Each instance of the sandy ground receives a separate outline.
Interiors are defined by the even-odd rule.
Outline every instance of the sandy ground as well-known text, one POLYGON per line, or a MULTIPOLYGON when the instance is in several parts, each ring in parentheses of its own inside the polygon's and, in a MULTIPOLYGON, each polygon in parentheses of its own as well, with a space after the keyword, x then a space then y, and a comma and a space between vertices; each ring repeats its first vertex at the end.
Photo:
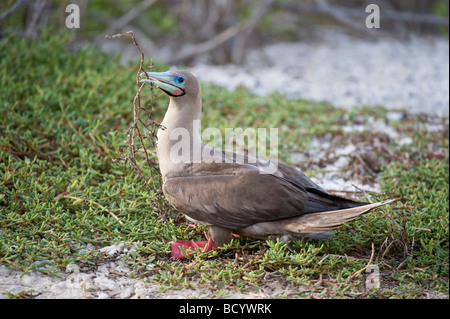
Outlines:
POLYGON ((449 115, 449 39, 432 37, 422 38, 411 37, 407 42, 386 38, 370 41, 355 39, 343 34, 323 32, 319 42, 280 43, 249 51, 245 63, 241 66, 230 65, 220 66, 208 65, 207 61, 203 61, 190 68, 200 79, 233 89, 239 86, 244 86, 261 95, 277 91, 293 98, 303 98, 319 101, 326 101, 337 107, 344 107, 366 105, 370 106, 381 105, 389 109, 402 108, 414 113, 424 113, 440 115, 449 115))
MULTIPOLYGON (((150 283, 146 280, 130 278, 126 275, 132 271, 124 261, 117 260, 115 261, 107 261, 95 267, 87 267, 83 270, 77 265, 72 264, 68 266, 65 272, 60 274, 60 278, 50 276, 35 272, 25 274, 19 271, 13 271, 4 266, 0 266, 0 299, 7 298, 6 292, 16 294, 20 292, 26 292, 27 297, 39 299, 155 299, 202 298, 214 298, 212 290, 205 289, 193 290, 195 289, 172 290, 162 291, 159 286, 150 283)), ((253 292, 242 292, 231 290, 225 291, 225 297, 245 299, 273 298, 287 293, 292 285, 275 279, 268 279, 264 286, 253 292)), ((114 248, 119 245, 105 247, 114 248)), ((118 258, 122 258, 119 253, 118 258)))
MULTIPOLYGON (((209 66, 204 60, 190 69, 200 78, 232 89, 239 85, 247 86, 258 95, 278 91, 290 97, 298 97, 328 101, 340 107, 365 104, 370 105, 383 105, 389 109, 404 108, 412 112, 423 112, 437 115, 448 114, 449 98, 449 40, 431 38, 415 39, 405 42, 386 39, 375 42, 357 41, 342 35, 325 37, 320 43, 277 44, 250 52, 244 66, 209 66)), ((15 294, 28 290, 28 296, 39 298, 177 298, 212 297, 212 292, 205 290, 188 290, 160 292, 159 288, 143 280, 128 278, 129 267, 120 257, 128 248, 121 244, 102 248, 112 256, 96 267, 70 266, 58 277, 52 277, 38 273, 21 273, 0 265, 0 298, 7 298, 6 292, 15 294)), ((315 177, 317 182, 327 189, 355 190, 354 185, 369 191, 378 191, 378 183, 363 184, 337 172, 348 164, 345 156, 360 146, 351 143, 333 151, 340 156, 339 160, 325 168, 328 173, 315 177)), ((253 293, 230 292, 229 296, 235 298, 270 298, 281 295, 289 289, 286 283, 275 280, 268 280, 266 285, 253 293)), ((398 143, 408 145, 413 141, 402 136, 382 122, 370 121, 361 127, 347 128, 355 131, 364 128, 381 130, 398 143)), ((319 158, 329 146, 317 141, 312 146, 309 154, 292 154, 292 163, 299 163, 311 156, 319 158)), ((401 112, 391 111, 388 116, 401 118, 401 112)), ((434 293, 433 298, 449 296, 434 293)))

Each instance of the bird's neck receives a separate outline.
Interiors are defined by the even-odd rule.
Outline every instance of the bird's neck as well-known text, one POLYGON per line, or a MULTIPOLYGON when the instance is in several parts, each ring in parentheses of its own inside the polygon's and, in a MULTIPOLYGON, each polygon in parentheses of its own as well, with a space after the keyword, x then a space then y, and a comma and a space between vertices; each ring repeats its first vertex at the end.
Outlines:
POLYGON ((161 124, 163 127, 158 130, 157 137, 157 153, 160 169, 163 177, 169 172, 181 171, 185 165, 197 161, 196 156, 200 156, 203 145, 200 135, 201 99, 191 100, 180 98, 171 98, 168 109, 161 124))

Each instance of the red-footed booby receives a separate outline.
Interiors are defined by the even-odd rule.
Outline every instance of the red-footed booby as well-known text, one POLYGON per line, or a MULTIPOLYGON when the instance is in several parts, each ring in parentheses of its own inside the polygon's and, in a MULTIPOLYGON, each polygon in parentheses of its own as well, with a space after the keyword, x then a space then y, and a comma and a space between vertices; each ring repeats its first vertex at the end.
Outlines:
POLYGON ((168 201, 179 211, 186 215, 189 220, 210 226, 210 237, 208 242, 178 241, 172 243, 172 257, 177 258, 184 258, 180 247, 193 248, 203 248, 205 252, 231 242, 232 234, 260 239, 272 239, 279 238, 283 241, 298 240, 310 234, 319 234, 327 232, 368 212, 375 208, 392 202, 392 200, 372 204, 355 201, 330 194, 312 181, 297 169, 279 162, 262 160, 251 156, 238 156, 231 152, 215 150, 201 141, 198 125, 202 110, 201 89, 200 84, 194 75, 186 71, 169 71, 165 72, 145 72, 141 74, 141 82, 152 84, 170 96, 169 106, 157 134, 157 155, 163 182, 163 191, 168 201))

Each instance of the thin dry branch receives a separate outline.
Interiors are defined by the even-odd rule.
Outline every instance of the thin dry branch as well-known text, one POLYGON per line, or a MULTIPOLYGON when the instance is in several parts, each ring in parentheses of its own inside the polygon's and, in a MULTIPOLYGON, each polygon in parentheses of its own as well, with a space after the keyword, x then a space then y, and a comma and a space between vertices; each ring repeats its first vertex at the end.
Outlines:
POLYGON ((242 59, 246 41, 250 36, 254 28, 261 19, 270 9, 276 0, 264 0, 258 9, 253 11, 253 14, 246 21, 238 23, 226 29, 207 41, 197 44, 188 46, 181 50, 181 52, 170 59, 169 63, 175 63, 189 59, 192 57, 211 51, 217 48, 227 41, 236 36, 238 43, 233 50, 233 62, 237 61, 238 64, 242 59))
POLYGON ((368 262, 365 267, 364 267, 353 274, 349 277, 347 281, 349 281, 356 277, 357 276, 366 269, 367 269, 368 266, 371 265, 374 255, 375 250, 374 245, 374 243, 372 243, 371 246, 371 256, 368 262))
POLYGON ((27 37, 34 38, 38 37, 38 31, 41 19, 45 9, 48 3, 48 0, 36 0, 32 2, 33 3, 29 6, 28 10, 30 14, 27 16, 26 27, 25 33, 27 37))
POLYGON ((243 23, 239 23, 231 27, 230 27, 217 35, 213 38, 209 40, 199 44, 189 46, 185 48, 177 55, 171 58, 169 62, 173 63, 185 60, 197 55, 208 52, 218 47, 222 44, 230 39, 240 32, 244 25, 243 23))
MULTIPOLYGON (((140 112, 141 108, 140 101, 140 95, 144 85, 139 83, 139 75, 145 71, 143 67, 144 61, 144 54, 137 41, 132 31, 122 33, 113 35, 113 36, 106 35, 105 38, 108 39, 114 39, 126 36, 131 36, 135 45, 140 53, 141 59, 139 69, 137 73, 136 78, 137 91, 133 100, 133 110, 134 120, 133 124, 127 131, 127 138, 129 149, 128 155, 125 158, 126 161, 130 161, 135 171, 137 171, 140 175, 145 176, 144 172, 137 163, 136 160, 135 155, 138 150, 135 145, 136 133, 139 137, 142 145, 144 145, 138 125, 140 117, 140 112)), ((148 159, 148 155, 144 146, 147 163, 149 163, 148 159)))
MULTIPOLYGON (((128 148, 125 155, 116 159, 115 162, 130 162, 133 168, 144 180, 144 186, 149 188, 153 191, 155 198, 153 203, 159 212, 166 211, 168 207, 161 188, 162 182, 162 177, 157 166, 155 161, 150 160, 148 147, 155 147, 157 138, 156 135, 158 129, 163 128, 160 124, 154 121, 150 109, 141 107, 141 97, 144 87, 139 81, 141 73, 147 73, 144 69, 144 54, 138 43, 138 42, 132 31, 122 33, 113 35, 112 36, 106 35, 105 39, 114 39, 126 36, 130 36, 139 52, 141 58, 139 67, 136 76, 136 93, 133 102, 133 123, 130 128, 126 131, 128 148), (136 153, 143 152, 145 157, 146 163, 148 170, 144 170, 139 164, 136 159, 136 153), (155 169, 157 172, 158 183, 155 183, 153 172, 155 169), (142 121, 141 110, 149 120, 142 121), (149 171, 149 176, 145 173, 149 171), (142 129, 139 124, 143 125, 142 129)), ((153 65, 150 63, 150 71, 153 71, 153 65)), ((149 104, 152 110, 154 109, 153 105, 149 104)), ((154 89, 150 85, 150 90, 154 89)))
POLYGON ((410 12, 403 12, 392 10, 386 10, 382 13, 384 18, 385 18, 397 21, 408 22, 420 23, 427 24, 443 25, 449 28, 449 20, 450 19, 431 14, 418 13, 410 12))
POLYGON ((0 14, 0 22, 1 22, 16 11, 21 7, 26 4, 30 0, 18 0, 6 10, 0 14))
MULTIPOLYGON (((327 14, 343 24, 358 30, 366 30, 359 21, 355 20, 356 19, 363 20, 367 15, 364 10, 340 6, 331 4, 326 0, 316 0, 318 12, 327 14)), ((449 19, 447 18, 425 13, 405 12, 390 9, 386 9, 381 12, 382 18, 388 20, 396 22, 404 22, 438 25, 449 27, 449 19)), ((315 11, 315 9, 302 6, 301 11, 305 13, 308 12, 315 11)), ((385 5, 379 7, 384 9, 385 5)))
POLYGON ((231 61, 236 64, 240 64, 243 62, 244 54, 248 41, 254 29, 260 20, 267 14, 274 4, 276 0, 263 0, 258 9, 254 10, 252 14, 246 23, 242 31, 238 34, 232 51, 231 57, 231 61))
POLYGON ((325 0, 316 0, 319 9, 323 12, 331 16, 338 21, 343 24, 356 29, 362 29, 361 24, 353 19, 350 19, 347 14, 338 7, 331 5, 325 0))
MULTIPOLYGON (((105 32, 107 34, 112 33, 124 28, 132 21, 140 15, 146 10, 154 4, 158 0, 145 0, 140 3, 118 19, 114 20, 114 22, 109 26, 105 32)), ((101 36, 94 41, 101 42, 102 38, 101 36)), ((124 32, 121 36, 127 34, 129 32, 124 32)), ((138 45, 139 52, 141 51, 138 45)), ((133 34, 133 39, 135 39, 134 36, 133 34)))

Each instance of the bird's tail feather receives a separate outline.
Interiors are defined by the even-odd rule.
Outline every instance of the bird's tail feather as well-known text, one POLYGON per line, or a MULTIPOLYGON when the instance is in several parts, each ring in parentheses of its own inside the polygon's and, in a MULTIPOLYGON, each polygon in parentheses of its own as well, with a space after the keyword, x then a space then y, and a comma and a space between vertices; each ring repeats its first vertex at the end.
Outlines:
POLYGON ((394 199, 377 203, 369 204, 362 206, 338 210, 306 214, 294 219, 292 219, 285 225, 285 229, 294 233, 319 233, 332 230, 338 227, 342 224, 350 221, 370 211, 375 208, 388 204, 396 200, 394 199))

